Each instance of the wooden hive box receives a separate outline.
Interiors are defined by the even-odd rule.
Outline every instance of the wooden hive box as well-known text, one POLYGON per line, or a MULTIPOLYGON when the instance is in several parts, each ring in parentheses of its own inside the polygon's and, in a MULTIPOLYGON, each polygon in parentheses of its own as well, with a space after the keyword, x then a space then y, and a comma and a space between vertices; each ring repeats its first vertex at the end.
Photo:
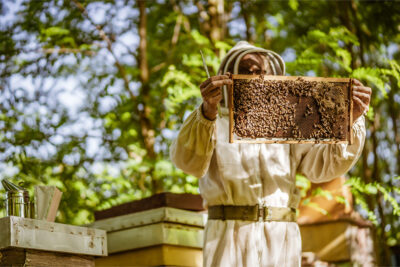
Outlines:
POLYGON ((229 131, 231 143, 326 143, 330 144, 339 143, 352 144, 352 137, 352 78, 333 78, 311 77, 285 76, 237 75, 232 75, 233 85, 229 91, 229 131))
POLYGON ((200 195, 184 194, 177 194, 165 192, 147 198, 126 203, 101 211, 96 212, 95 216, 96 220, 91 226, 107 231, 108 257, 96 258, 96 266, 202 266, 202 251, 204 228, 207 216, 199 211, 204 211, 202 204, 202 199, 200 195))
POLYGON ((91 226, 107 231, 108 253, 108 257, 96 258, 96 266, 198 266, 202 266, 202 250, 204 230, 203 230, 206 220, 206 215, 191 211, 167 207, 162 207, 128 214, 95 221, 91 226))
POLYGON ((94 256, 102 257, 107 255, 107 245, 106 232, 103 230, 85 227, 76 226, 20 217, 11 216, 9 217, 0 218, 0 266, 41 266, 45 267, 49 266, 95 266, 94 256))

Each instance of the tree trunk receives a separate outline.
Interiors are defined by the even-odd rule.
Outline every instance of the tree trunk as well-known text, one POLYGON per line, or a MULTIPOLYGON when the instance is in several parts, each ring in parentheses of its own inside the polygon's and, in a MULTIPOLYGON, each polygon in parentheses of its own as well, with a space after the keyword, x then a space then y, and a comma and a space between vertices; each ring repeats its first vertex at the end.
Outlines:
MULTIPOLYGON (((386 243, 385 230, 385 226, 387 225, 386 218, 383 207, 383 197, 382 193, 378 191, 376 200, 376 204, 378 209, 379 216, 381 220, 380 224, 381 224, 380 230, 378 234, 380 235, 379 241, 381 250, 380 256, 378 260, 378 264, 381 265, 386 266, 390 265, 390 253, 389 248, 386 243)), ((371 135, 374 158, 374 161, 372 175, 372 179, 382 185, 382 182, 380 176, 379 166, 378 162, 379 160, 377 151, 378 143, 378 139, 376 135, 376 130, 379 129, 380 117, 379 113, 377 110, 375 113, 374 120, 373 124, 371 128, 371 135)))
MULTIPOLYGON (((138 0, 139 12, 139 36, 140 40, 139 45, 139 62, 141 89, 141 108, 139 108, 140 123, 141 129, 141 133, 148 158, 153 162, 156 160, 156 154, 154 150, 155 138, 155 131, 153 127, 150 119, 151 113, 150 101, 149 96, 150 92, 149 79, 149 71, 147 59, 147 25, 146 2, 145 0, 138 0)), ((154 168, 153 166, 149 172, 151 176, 152 186, 152 193, 154 194, 159 192, 158 184, 153 175, 154 168)))
MULTIPOLYGON (((241 11, 243 18, 245 22, 246 28, 246 40, 250 43, 254 43, 254 39, 251 30, 252 26, 250 20, 249 13, 247 10, 246 5, 246 1, 242 0, 240 2, 241 7, 241 11)), ((251 17, 251 14, 250 15, 251 17)))
POLYGON ((359 53, 359 57, 361 61, 361 65, 364 66, 365 66, 366 62, 364 58, 364 54, 365 52, 364 48, 365 45, 364 40, 364 36, 361 30, 361 27, 360 22, 357 15, 357 5, 355 1, 353 0, 351 0, 349 3, 351 12, 353 17, 353 22, 355 26, 355 33, 358 39, 360 45, 359 46, 360 51, 359 53))
POLYGON ((400 174, 400 135, 398 130, 398 126, 397 122, 398 118, 398 111, 396 108, 397 104, 394 100, 394 90, 398 91, 397 83, 396 82, 392 77, 391 81, 392 87, 388 94, 388 106, 387 104, 388 109, 388 113, 390 116, 392 121, 393 127, 394 137, 394 141, 396 145, 397 161, 397 165, 396 163, 397 168, 395 171, 399 176, 400 174))
POLYGON ((215 43, 216 41, 220 41, 224 39, 224 30, 226 26, 224 24, 224 1, 222 0, 209 0, 209 6, 208 11, 210 18, 210 39, 215 43))
MULTIPOLYGON (((356 34, 356 31, 354 27, 351 22, 350 15, 350 3, 345 1, 334 1, 333 4, 334 4, 336 8, 336 12, 339 16, 339 18, 342 24, 345 25, 348 30, 354 34, 356 34)), ((353 69, 357 68, 356 63, 356 57, 354 53, 353 46, 353 44, 349 43, 345 45, 347 50, 351 55, 351 68, 353 69)))

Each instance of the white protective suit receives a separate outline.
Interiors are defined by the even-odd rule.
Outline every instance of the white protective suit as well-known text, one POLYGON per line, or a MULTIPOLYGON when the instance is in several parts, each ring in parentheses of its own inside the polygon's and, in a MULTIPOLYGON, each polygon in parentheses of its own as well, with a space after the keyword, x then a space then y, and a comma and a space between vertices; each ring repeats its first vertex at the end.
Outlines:
MULTIPOLYGON (((205 207, 213 205, 257 205, 297 208, 300 198, 299 193, 295 185, 296 173, 301 173, 313 182, 324 182, 340 176, 347 172, 355 163, 361 154, 365 137, 364 117, 362 115, 353 125, 353 138, 353 145, 338 144, 333 145, 319 144, 229 144, 228 116, 219 116, 212 122, 204 117, 200 105, 185 121, 176 139, 170 149, 170 156, 175 165, 187 173, 201 178, 199 182, 200 192, 204 200, 205 207)), ((205 228, 205 234, 203 250, 203 266, 245 266, 249 267, 266 266, 284 267, 289 266, 301 266, 301 239, 298 225, 294 222, 258 222, 234 220, 209 220, 205 228)))

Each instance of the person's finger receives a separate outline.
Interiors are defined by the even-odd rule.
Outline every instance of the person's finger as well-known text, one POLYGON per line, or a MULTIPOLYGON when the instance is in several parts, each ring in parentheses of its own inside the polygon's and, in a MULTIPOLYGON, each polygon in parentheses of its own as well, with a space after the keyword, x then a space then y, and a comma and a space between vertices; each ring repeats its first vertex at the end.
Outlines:
POLYGON ((221 87, 219 86, 214 86, 211 84, 206 88, 201 89, 201 94, 203 98, 213 94, 216 92, 220 92, 221 91, 221 87))
POLYGON ((363 85, 359 80, 355 79, 353 79, 353 84, 357 85, 358 86, 363 86, 363 85))
POLYGON ((216 75, 218 76, 213 76, 209 78, 202 83, 201 82, 200 88, 204 88, 208 86, 208 85, 214 81, 221 80, 229 79, 229 76, 227 75, 216 75))
POLYGON ((224 85, 228 85, 232 84, 232 80, 230 79, 225 79, 223 80, 218 80, 210 82, 205 88, 201 88, 202 95, 203 94, 207 94, 208 90, 209 91, 215 90, 215 88, 219 88, 223 86, 224 85))
POLYGON ((366 104, 360 99, 356 96, 353 96, 353 100, 356 110, 357 108, 360 109, 362 112, 368 109, 368 105, 366 104))
POLYGON ((214 93, 214 94, 203 98, 203 102, 208 102, 206 103, 212 104, 214 105, 219 103, 221 101, 222 97, 222 93, 218 92, 214 93))
POLYGON ((353 95, 357 97, 361 100, 366 104, 368 104, 370 100, 370 96, 369 94, 357 91, 355 91, 354 90, 353 95))
POLYGON ((220 88, 216 88, 217 90, 208 91, 207 93, 203 94, 202 95, 203 99, 207 101, 208 100, 217 96, 220 95, 222 96, 222 90, 220 88))
POLYGON ((208 102, 214 104, 218 104, 220 102, 222 98, 222 94, 218 94, 220 95, 217 95, 209 100, 208 102))
POLYGON ((369 94, 370 96, 372 92, 372 90, 370 87, 360 86, 353 86, 353 92, 357 91, 369 94))

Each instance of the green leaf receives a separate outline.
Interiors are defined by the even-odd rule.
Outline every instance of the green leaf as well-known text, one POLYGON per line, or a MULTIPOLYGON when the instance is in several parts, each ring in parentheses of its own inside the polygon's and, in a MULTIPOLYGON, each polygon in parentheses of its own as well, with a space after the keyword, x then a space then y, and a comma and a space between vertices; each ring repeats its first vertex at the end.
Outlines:
POLYGON ((324 215, 328 215, 328 211, 320 207, 317 203, 311 202, 306 205, 311 208, 312 208, 317 211, 324 215))
POLYGON ((376 186, 372 184, 366 184, 365 187, 365 192, 369 194, 377 194, 377 190, 378 191, 376 186))
POLYGON ((192 30, 191 32, 191 36, 197 44, 202 46, 206 46, 210 45, 210 42, 207 37, 204 36, 200 34, 201 33, 197 30, 192 30))
POLYGON ((289 0, 289 3, 288 3, 291 9, 295 11, 297 11, 299 4, 297 0, 289 0))
POLYGON ((377 68, 368 68, 361 67, 356 69, 355 69, 351 75, 351 77, 364 81, 366 81, 376 86, 380 91, 384 97, 387 97, 387 93, 385 89, 385 82, 382 78, 381 70, 377 68))
POLYGON ((324 190, 320 187, 318 187, 312 191, 312 195, 315 196, 320 196, 324 197, 329 200, 332 200, 333 198, 332 194, 331 192, 327 190, 324 190))
POLYGON ((42 28, 41 33, 49 37, 56 36, 65 35, 69 35, 70 33, 71 32, 67 29, 59 27, 48 27, 50 28, 43 29, 42 28))
POLYGON ((367 118, 371 121, 375 120, 374 119, 374 111, 373 107, 370 106, 367 113, 366 114, 367 118))
POLYGON ((350 204, 346 198, 342 196, 336 196, 335 199, 338 203, 344 204, 346 209, 349 209, 350 208, 350 204))

